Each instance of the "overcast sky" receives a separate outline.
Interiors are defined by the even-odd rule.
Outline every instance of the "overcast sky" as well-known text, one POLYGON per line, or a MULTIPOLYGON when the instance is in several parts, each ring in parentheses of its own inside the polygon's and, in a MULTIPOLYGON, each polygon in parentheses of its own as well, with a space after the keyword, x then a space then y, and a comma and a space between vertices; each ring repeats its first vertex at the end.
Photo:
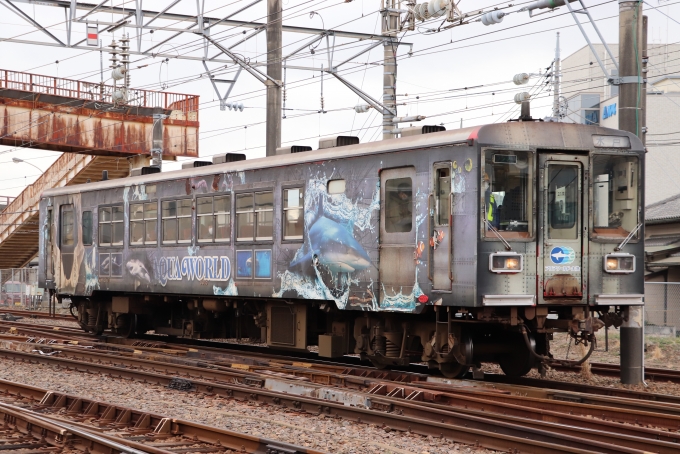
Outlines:
MULTIPOLYGON (((412 56, 408 56, 410 46, 400 45, 397 86, 399 115, 428 115, 423 124, 443 124, 449 129, 474 125, 507 120, 516 92, 529 90, 540 78, 532 78, 527 86, 515 87, 511 82, 513 75, 521 72, 534 73, 545 70, 554 59, 556 31, 561 31, 561 52, 563 58, 587 44, 565 7, 531 18, 527 12, 517 12, 527 1, 510 6, 489 0, 461 0, 459 6, 463 13, 495 5, 510 13, 500 24, 486 26, 476 22, 436 33, 426 32, 441 25, 441 19, 400 35, 401 43, 413 43, 412 56)), ((132 72, 132 87, 201 95, 199 148, 201 157, 230 152, 244 152, 250 158, 264 156, 265 86, 243 71, 229 99, 244 103, 244 112, 221 111, 212 87, 205 77, 197 78, 205 70, 200 62, 171 59, 165 64, 161 58, 132 56, 133 66, 149 65, 132 72)), ((287 69, 287 111, 282 132, 282 143, 317 146, 319 137, 341 133, 357 135, 365 142, 381 139, 381 118, 372 108, 368 113, 356 114, 352 108, 363 101, 328 74, 323 81, 325 115, 317 112, 321 107, 321 72, 287 69)), ((6 42, 8 38, 45 42, 50 38, 0 5, 0 53, 3 69, 99 82, 100 52, 6 42)), ((341 0, 284 0, 284 24, 370 33, 380 33, 379 0, 356 0, 346 3, 341 0), (310 11, 319 12, 310 18, 310 11)), ((0 147, 0 195, 15 196, 39 175, 38 170, 27 163, 12 163, 12 157, 19 157, 43 170, 50 166, 59 153, 35 149, 14 149, 0 147)), ((649 44, 679 42, 680 1, 650 1, 645 6, 649 20, 649 44)), ((383 49, 379 46, 342 67, 345 78, 377 99, 381 99, 383 49)), ((618 42, 618 2, 614 0, 584 0, 608 42, 618 42)), ((25 2, 15 4, 62 40, 66 39, 63 9, 25 2)), ((196 35, 186 33, 156 50, 168 54, 203 56, 203 50, 196 35)), ((266 61, 266 36, 262 33, 234 49, 254 64, 266 61)), ((319 68, 328 66, 324 39, 312 54, 307 48, 291 65, 319 68)), ((205 0, 205 16, 223 17, 252 2, 205 0)), ((333 60, 336 64, 352 56, 369 43, 337 38, 333 60)), ((211 34, 230 46, 243 37, 242 29, 219 25, 211 34)), ((532 101, 532 115, 542 117, 550 114, 552 99, 547 91, 543 91, 532 101)), ((148 48, 171 36, 174 32, 144 30, 142 37, 142 50, 148 48)), ((232 18, 242 20, 265 21, 266 5, 264 1, 232 18)), ((310 36, 284 32, 284 55, 301 45, 310 36)), ((105 46, 128 32, 136 50, 136 29, 132 27, 101 35, 105 46)), ((196 1, 181 0, 170 12, 196 14, 196 1)), ((211 64, 209 69, 226 71, 217 78, 230 78, 236 69, 233 65, 211 64)), ((169 1, 145 0, 144 9, 159 11, 168 5, 169 1)), ((85 38, 86 24, 76 23, 73 27, 73 43, 85 38)), ((89 16, 89 20, 111 21, 113 16, 105 11, 89 16)), ((157 20, 155 26, 186 27, 190 24, 157 20)), ((133 1, 113 0, 115 6, 135 7, 133 1)), ((104 52, 104 79, 109 80, 108 55, 104 52)), ((598 38, 588 24, 586 29, 593 42, 598 38)), ((179 163, 166 163, 164 170, 179 168, 179 163)))

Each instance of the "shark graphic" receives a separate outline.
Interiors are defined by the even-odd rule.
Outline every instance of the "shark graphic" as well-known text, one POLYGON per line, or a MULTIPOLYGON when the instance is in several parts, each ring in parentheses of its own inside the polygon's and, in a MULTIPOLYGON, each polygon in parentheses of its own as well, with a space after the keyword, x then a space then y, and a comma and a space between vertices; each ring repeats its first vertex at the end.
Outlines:
POLYGON ((145 281, 150 284, 151 279, 149 274, 144 264, 140 260, 132 259, 127 262, 126 267, 129 273, 136 278, 141 281, 145 281))
POLYGON ((371 264, 370 258, 361 245, 357 242, 346 228, 324 216, 319 216, 308 230, 308 245, 306 253, 291 262, 291 266, 300 265, 311 263, 325 265, 332 273, 342 272, 351 273, 368 268, 371 264))

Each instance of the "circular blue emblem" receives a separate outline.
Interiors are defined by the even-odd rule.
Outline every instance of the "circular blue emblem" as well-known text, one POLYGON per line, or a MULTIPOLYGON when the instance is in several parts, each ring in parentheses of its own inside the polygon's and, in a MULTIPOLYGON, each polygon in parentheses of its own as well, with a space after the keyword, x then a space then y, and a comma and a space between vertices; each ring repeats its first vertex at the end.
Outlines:
POLYGON ((569 247, 562 246, 558 246, 551 249, 550 255, 551 261, 556 264, 563 265, 567 265, 572 263, 575 259, 575 253, 573 249, 569 247))

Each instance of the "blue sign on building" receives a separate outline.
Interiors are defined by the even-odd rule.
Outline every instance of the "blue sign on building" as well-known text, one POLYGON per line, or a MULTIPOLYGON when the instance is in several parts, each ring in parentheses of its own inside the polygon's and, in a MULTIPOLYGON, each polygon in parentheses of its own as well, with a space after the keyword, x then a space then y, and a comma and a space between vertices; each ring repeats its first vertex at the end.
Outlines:
POLYGON ((606 106, 603 107, 603 116, 602 114, 603 119, 606 119, 612 116, 616 115, 616 103, 606 106))

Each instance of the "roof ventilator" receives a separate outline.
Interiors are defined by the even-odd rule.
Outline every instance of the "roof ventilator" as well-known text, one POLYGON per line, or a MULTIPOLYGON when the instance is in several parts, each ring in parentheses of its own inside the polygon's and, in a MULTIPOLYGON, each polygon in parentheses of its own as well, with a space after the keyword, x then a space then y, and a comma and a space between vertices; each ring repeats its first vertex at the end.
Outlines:
POLYGON ((228 163, 246 160, 246 155, 238 153, 227 153, 224 155, 218 155, 213 157, 213 164, 217 164, 228 163))
POLYGON ((359 138, 355 136, 332 136, 319 139, 319 149, 323 149, 353 145, 359 144, 360 142, 359 138))
POLYGON ((436 125, 423 125, 425 126, 420 126, 404 128, 401 128, 401 137, 405 137, 426 134, 445 131, 447 130, 444 126, 436 125))
POLYGON ((193 168, 208 166, 213 164, 213 162, 209 161, 193 161, 191 162, 187 162, 182 164, 182 169, 186 169, 193 168))
POLYGON ((130 172, 130 176, 135 176, 148 175, 162 172, 160 168, 155 166, 144 166, 146 167, 141 167, 133 169, 130 172))
POLYGON ((276 149, 276 155, 282 155, 296 153, 311 151, 312 147, 308 146, 296 145, 291 145, 293 146, 285 147, 280 147, 276 149))

